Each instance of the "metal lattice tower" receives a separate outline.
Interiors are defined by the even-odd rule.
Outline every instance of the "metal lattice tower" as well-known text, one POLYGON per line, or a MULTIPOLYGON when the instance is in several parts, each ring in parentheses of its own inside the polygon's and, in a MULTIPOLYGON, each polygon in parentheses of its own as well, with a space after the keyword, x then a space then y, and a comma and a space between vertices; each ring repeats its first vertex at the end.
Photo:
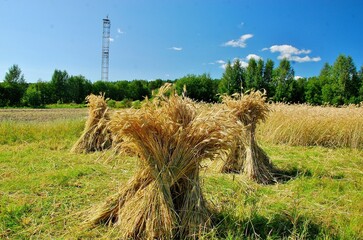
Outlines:
POLYGON ((108 81, 109 63, 109 55, 110 35, 110 30, 111 22, 108 18, 108 16, 104 19, 103 20, 103 32, 102 51, 102 57, 101 76, 101 80, 104 81, 108 81))

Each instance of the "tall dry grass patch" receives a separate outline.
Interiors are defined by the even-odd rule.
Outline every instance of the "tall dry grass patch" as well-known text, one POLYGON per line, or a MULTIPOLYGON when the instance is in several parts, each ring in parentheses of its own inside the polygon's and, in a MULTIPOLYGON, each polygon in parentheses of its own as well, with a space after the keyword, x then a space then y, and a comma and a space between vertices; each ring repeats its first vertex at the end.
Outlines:
POLYGON ((110 118, 106 100, 103 93, 98 96, 92 94, 88 96, 87 95, 86 99, 89 109, 88 118, 86 122, 84 130, 81 136, 71 149, 71 152, 80 153, 86 153, 94 151, 100 151, 111 147, 112 142, 112 138, 110 130, 108 129, 108 125, 110 118))
POLYGON ((313 146, 336 147, 343 147, 363 149, 363 107, 353 106, 340 107, 342 108, 302 105, 271 104, 272 111, 269 118, 259 128, 259 137, 267 142, 277 144, 286 144, 294 146, 313 146))
POLYGON ((112 118, 110 126, 116 139, 122 138, 120 150, 132 152, 138 156, 140 164, 140 170, 116 195, 110 198, 93 212, 90 222, 94 224, 101 223, 114 226, 118 229, 121 239, 188 239, 198 238, 210 225, 210 214, 207 208, 201 189, 199 174, 199 167, 202 159, 213 158, 216 152, 227 147, 228 141, 222 140, 231 134, 227 133, 233 126, 226 121, 229 112, 223 110, 198 113, 197 108, 190 99, 180 97, 172 94, 170 98, 159 97, 146 104, 139 110, 127 110, 116 113, 112 118))

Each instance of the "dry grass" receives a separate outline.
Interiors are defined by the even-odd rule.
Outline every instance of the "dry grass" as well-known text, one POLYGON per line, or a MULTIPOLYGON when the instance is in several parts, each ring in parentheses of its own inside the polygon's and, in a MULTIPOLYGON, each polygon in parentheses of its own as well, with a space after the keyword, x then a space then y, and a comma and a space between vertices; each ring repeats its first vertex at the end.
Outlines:
POLYGON ((154 102, 150 102, 137 111, 128 110, 119 112, 112 118, 111 129, 116 138, 123 138, 121 149, 133 152, 140 158, 140 170, 126 185, 121 191, 93 212, 91 221, 93 224, 102 223, 115 226, 118 230, 122 239, 132 238, 137 239, 175 239, 198 238, 210 225, 210 215, 203 197, 199 180, 199 166, 202 159, 213 158, 216 152, 227 147, 228 142, 223 140, 228 134, 229 127, 226 121, 226 111, 212 112, 199 114, 193 102, 189 99, 173 95, 169 99, 156 97, 154 102))
POLYGON ((223 98, 223 102, 232 112, 240 126, 240 135, 235 137, 234 142, 226 161, 222 169, 222 172, 242 172, 247 175, 247 177, 260 183, 266 184, 272 182, 274 179, 271 173, 272 168, 272 164, 266 153, 264 152, 262 148, 258 146, 255 135, 257 123, 265 120, 270 110, 268 105, 266 102, 266 96, 264 93, 257 91, 252 91, 247 94, 237 95, 232 97, 226 96, 223 98))
POLYGON ((333 107, 321 107, 305 105, 295 105, 273 104, 271 107, 272 111, 268 120, 259 127, 259 137, 266 142, 277 144, 286 144, 294 146, 313 146, 336 147, 343 147, 363 149, 363 107, 358 107, 352 106, 339 108, 333 107))
POLYGON ((108 124, 110 120, 107 104, 107 99, 104 98, 104 94, 101 94, 98 96, 92 94, 88 96, 87 95, 86 99, 88 103, 89 111, 89 115, 82 135, 74 145, 71 150, 72 152, 79 153, 86 153, 94 151, 98 151, 106 149, 110 147, 112 143, 112 138, 110 130, 108 128, 108 124))

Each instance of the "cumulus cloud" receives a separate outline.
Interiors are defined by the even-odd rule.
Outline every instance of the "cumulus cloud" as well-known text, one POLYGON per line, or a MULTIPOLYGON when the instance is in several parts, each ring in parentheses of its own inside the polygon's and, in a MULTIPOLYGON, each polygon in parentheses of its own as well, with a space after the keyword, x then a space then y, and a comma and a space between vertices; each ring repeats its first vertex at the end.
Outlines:
MULTIPOLYGON (((239 59, 242 67, 245 68, 248 66, 248 62, 243 59, 239 59)), ((237 60, 236 58, 235 60, 237 60)))
POLYGON ((226 62, 222 60, 219 60, 215 62, 217 63, 221 66, 218 66, 223 69, 225 69, 227 64, 226 62))
POLYGON ((272 53, 279 53, 278 59, 281 60, 285 58, 288 60, 301 63, 302 62, 317 62, 321 60, 321 58, 319 57, 311 57, 305 54, 310 54, 312 50, 306 49, 299 49, 290 45, 274 45, 268 48, 263 48, 262 51, 266 51, 268 50, 272 53), (304 56, 299 56, 301 55, 306 55, 304 56))
POLYGON ((235 40, 231 40, 223 44, 223 46, 237 47, 244 48, 247 46, 246 41, 248 39, 252 38, 253 36, 253 34, 244 34, 246 35, 242 35, 239 39, 235 40))
POLYGON ((299 76, 295 76, 294 79, 297 80, 305 77, 299 76))
MULTIPOLYGON (((239 60, 242 67, 245 68, 248 66, 248 61, 253 58, 254 59, 256 60, 263 59, 263 58, 255 54, 249 54, 244 58, 235 58, 231 61, 232 65, 235 61, 239 60)), ((225 69, 227 64, 227 62, 223 60, 218 60, 214 62, 220 65, 220 68, 225 69)))
POLYGON ((183 48, 181 47, 172 47, 168 49, 176 51, 182 51, 183 48))
POLYGON ((311 57, 307 56, 303 57, 295 56, 291 56, 291 59, 289 60, 296 62, 316 62, 321 61, 321 58, 319 57, 311 57))
MULTIPOLYGON (((232 66, 237 60, 239 60, 242 67, 246 68, 248 65, 248 64, 245 60, 245 59, 238 58, 234 58, 233 61, 231 61, 232 66)), ((228 63, 223 60, 217 60, 216 63, 220 65, 219 67, 223 69, 226 69, 227 64, 228 63)))
POLYGON ((263 59, 263 58, 255 54, 250 54, 246 56, 246 60, 249 60, 253 58, 253 59, 258 60, 263 59))
MULTIPOLYGON (((253 58, 256 60, 263 59, 263 58, 255 54, 249 54, 244 58, 237 58, 237 57, 232 60, 231 63, 232 65, 235 61, 239 60, 242 67, 245 68, 248 66, 248 61, 253 58)), ((215 61, 215 63, 220 65, 218 66, 223 69, 225 69, 227 65, 227 62, 223 60, 219 60, 215 61)))
POLYGON ((304 49, 300 50, 295 47, 294 47, 290 45, 274 45, 269 48, 271 52, 279 52, 283 54, 290 55, 308 54, 311 53, 311 50, 306 50, 304 49))

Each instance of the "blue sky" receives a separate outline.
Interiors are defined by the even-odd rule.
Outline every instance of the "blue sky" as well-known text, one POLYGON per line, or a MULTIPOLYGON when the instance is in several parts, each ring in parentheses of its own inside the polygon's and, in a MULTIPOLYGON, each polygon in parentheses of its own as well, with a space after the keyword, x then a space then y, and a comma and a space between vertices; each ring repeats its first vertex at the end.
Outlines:
POLYGON ((352 57, 358 70, 363 64, 363 0, 357 0, 285 0, 198 0, 32 0, 0 0, 0 82, 4 79, 5 74, 13 64, 18 64, 24 74, 26 82, 49 81, 55 69, 65 70, 72 75, 83 75, 93 82, 99 80, 101 76, 102 20, 107 14, 111 22, 110 58, 109 81, 141 79, 149 80, 158 79, 175 79, 190 74, 199 74, 208 73, 214 78, 221 78, 224 71, 223 64, 229 60, 240 59, 245 63, 252 57, 273 60, 277 66, 280 58, 286 57, 292 61, 296 76, 308 77, 318 75, 325 61, 332 65, 339 54, 344 54, 352 57))

